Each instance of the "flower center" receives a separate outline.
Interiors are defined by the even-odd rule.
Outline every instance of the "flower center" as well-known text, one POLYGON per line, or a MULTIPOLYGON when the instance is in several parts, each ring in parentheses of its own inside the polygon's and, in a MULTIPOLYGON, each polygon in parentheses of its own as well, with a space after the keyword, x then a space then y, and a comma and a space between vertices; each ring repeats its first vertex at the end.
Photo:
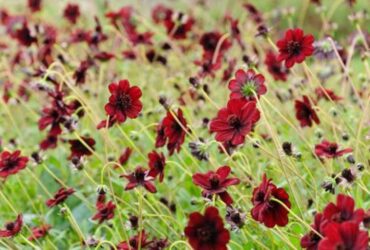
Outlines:
POLYGON ((220 180, 219 182, 219 177, 217 175, 213 175, 210 179, 209 181, 211 185, 212 189, 217 189, 219 186, 220 180))
POLYGON ((290 41, 289 43, 288 41, 287 47, 288 53, 292 55, 296 55, 300 54, 301 50, 301 44, 299 42, 295 41, 290 41))
POLYGON ((328 149, 329 151, 329 153, 334 154, 336 153, 338 146, 334 144, 331 144, 328 149))
POLYGON ((128 109, 131 105, 131 97, 129 95, 125 94, 121 94, 117 96, 116 102, 116 106, 120 109, 124 110, 128 109))
POLYGON ((263 202, 264 201, 265 193, 260 191, 259 191, 256 196, 255 201, 259 202, 263 202))
POLYGON ((256 94, 257 86, 256 87, 255 82, 251 80, 247 80, 243 86, 242 89, 242 94, 247 97, 249 96, 253 96, 254 94, 255 92, 256 94))
POLYGON ((135 173, 135 177, 138 183, 139 182, 143 182, 145 178, 145 173, 142 171, 136 171, 135 173))
POLYGON ((207 225, 197 229, 197 235, 199 238, 201 242, 211 242, 215 237, 215 231, 214 227, 210 226, 211 225, 207 225))
POLYGON ((239 129, 242 127, 242 124, 238 117, 236 115, 232 115, 230 116, 229 116, 227 120, 229 125, 233 128, 238 130, 239 129))
POLYGON ((14 229, 15 225, 12 221, 11 223, 7 223, 5 226, 5 227, 8 231, 12 231, 14 229))

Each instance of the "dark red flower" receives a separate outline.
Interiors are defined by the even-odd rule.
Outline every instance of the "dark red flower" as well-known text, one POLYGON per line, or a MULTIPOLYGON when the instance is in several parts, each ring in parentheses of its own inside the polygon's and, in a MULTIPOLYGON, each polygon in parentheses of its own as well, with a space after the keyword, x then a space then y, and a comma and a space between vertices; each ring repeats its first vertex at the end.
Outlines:
POLYGON ((176 149, 178 153, 181 149, 181 146, 184 142, 186 133, 184 129, 188 129, 187 127, 187 123, 184 117, 181 109, 178 109, 176 116, 176 119, 173 115, 172 112, 168 111, 166 116, 158 126, 157 130, 156 147, 163 147, 167 142, 167 149, 169 150, 169 154, 172 155, 176 149))
POLYGON ((232 44, 230 40, 227 38, 221 41, 220 39, 222 38, 222 34, 216 31, 205 33, 201 36, 200 41, 200 43, 202 47, 204 52, 203 54, 203 58, 212 59, 217 48, 219 45, 219 49, 217 57, 218 59, 221 58, 224 53, 230 48, 232 44), (221 45, 217 44, 221 43, 221 45))
POLYGON ((17 173, 26 167, 28 161, 28 157, 21 156, 21 150, 17 150, 13 152, 5 151, 1 152, 0 157, 0 177, 4 179, 6 179, 8 176, 13 175, 17 173))
POLYGON ((28 0, 28 6, 32 12, 36 12, 41 10, 41 0, 28 0))
POLYGON ((347 250, 367 250, 369 241, 368 232, 360 230, 358 223, 351 221, 347 221, 342 223, 330 223, 325 227, 324 232, 325 238, 320 241, 318 248, 318 250, 336 250, 340 249, 347 250))
POLYGON ((225 142, 230 141, 233 146, 238 145, 244 143, 245 137, 252 129, 255 123, 259 120, 260 116, 260 111, 256 108, 256 104, 253 100, 249 102, 243 99, 232 99, 228 101, 227 107, 220 109, 218 113, 216 118, 212 119, 210 126, 210 132, 216 132, 216 140, 220 142, 225 142))
POLYGON ((111 53, 103 51, 101 51, 97 53, 94 56, 94 58, 100 61, 104 62, 108 61, 113 58, 115 57, 115 55, 111 53))
POLYGON ((266 226, 270 228, 274 227, 276 225, 280 226, 284 226, 288 224, 288 215, 289 211, 280 203, 271 199, 272 198, 279 200, 282 203, 288 208, 290 208, 291 204, 289 200, 289 196, 286 191, 282 188, 277 188, 272 182, 271 184, 271 179, 267 179, 265 174, 263 175, 263 179, 261 184, 253 190, 253 194, 252 201, 254 207, 251 211, 251 214, 254 219, 262 223, 266 226))
POLYGON ((254 5, 250 3, 247 3, 242 6, 248 11, 248 12, 251 16, 251 17, 256 24, 259 24, 263 22, 262 14, 261 13, 254 5))
POLYGON ((342 97, 336 95, 332 90, 321 87, 319 87, 315 89, 315 94, 316 92, 317 98, 318 100, 322 99, 331 100, 335 102, 339 101, 343 99, 342 97))
POLYGON ((53 135, 48 134, 48 135, 45 139, 40 142, 40 148, 41 150, 45 150, 49 149, 56 148, 58 140, 58 137, 53 135))
POLYGON ((136 167, 135 171, 128 175, 123 175, 119 176, 125 178, 130 182, 126 185, 125 190, 130 190, 138 186, 142 186, 148 191, 152 193, 154 193, 157 191, 156 188, 152 182, 154 178, 148 175, 148 170, 145 169, 140 166, 139 166, 137 167, 136 167))
POLYGON ((285 61, 285 67, 290 68, 296 63, 302 63, 305 59, 307 57, 312 55, 314 50, 313 43, 315 38, 311 35, 305 35, 301 29, 290 29, 285 32, 285 37, 277 42, 277 45, 279 49, 278 62, 285 61))
POLYGON ((119 158, 119 160, 118 160, 121 165, 125 165, 128 161, 131 155, 132 151, 132 149, 128 147, 122 152, 122 153, 119 158))
POLYGON ((318 249, 318 245, 322 239, 320 235, 316 234, 318 233, 322 235, 322 230, 325 223, 326 225, 326 221, 325 219, 321 213, 317 213, 315 216, 314 220, 314 224, 312 225, 311 226, 313 230, 306 234, 301 238, 300 244, 302 248, 309 250, 316 250, 318 249))
POLYGON ((125 241, 118 244, 117 246, 117 250, 137 250, 146 248, 152 241, 148 241, 148 236, 143 229, 141 232, 140 232, 136 235, 130 238, 129 241, 125 241))
POLYGON ((335 222, 340 223, 347 221, 353 221, 360 224, 364 217, 365 213, 363 209, 356 209, 355 211, 355 203, 352 197, 342 194, 338 194, 336 202, 336 204, 332 203, 332 202, 327 205, 324 210, 323 213, 324 218, 331 222, 335 222))
POLYGON ((313 123, 313 120, 316 124, 320 124, 320 121, 317 115, 315 110, 313 108, 309 99, 305 94, 303 97, 303 101, 297 100, 295 100, 295 105, 296 117, 299 121, 300 122, 300 126, 303 127, 307 126, 311 127, 313 123))
POLYGON ((273 77, 276 80, 286 81, 287 79, 287 75, 289 71, 282 65, 282 63, 277 60, 277 56, 271 51, 268 51, 266 55, 265 62, 265 63, 269 72, 273 77))
POLYGON ((227 245, 230 240, 230 234, 228 230, 224 227, 223 221, 216 207, 211 206, 206 209, 204 216, 198 212, 191 213, 189 217, 189 221, 187 226, 184 231, 185 231, 185 235, 188 239, 190 244, 194 250, 203 250, 207 249, 212 250, 227 250, 227 245))
POLYGON ((32 43, 36 43, 37 41, 36 37, 32 36, 31 33, 30 28, 29 30, 27 22, 24 22, 21 28, 20 28, 15 31, 14 38, 22 45, 28 47, 32 45, 32 43))
POLYGON ((152 152, 148 154, 149 162, 149 169, 150 167, 149 174, 147 175, 154 177, 154 178, 158 176, 159 174, 159 181, 162 182, 164 177, 164 169, 166 164, 166 160, 164 155, 161 152, 160 154, 153 150, 152 152))
POLYGON ((142 93, 139 87, 135 86, 130 87, 130 84, 128 80, 122 80, 118 83, 111 83, 109 86, 109 90, 111 94, 109 101, 105 106, 105 111, 110 117, 110 119, 116 119, 117 122, 121 123, 125 122, 128 117, 132 119, 136 118, 142 110, 142 104, 140 100, 142 93))
POLYGON ((28 240, 33 241, 37 240, 46 236, 51 227, 50 225, 44 224, 45 225, 40 225, 42 226, 32 228, 32 234, 28 239, 28 240))
POLYGON ((97 212, 92 218, 92 220, 98 220, 99 225, 100 224, 105 221, 107 221, 113 218, 114 216, 114 211, 116 207, 116 205, 111 201, 110 201, 105 204, 104 203, 100 203, 98 207, 97 205, 97 212))
POLYGON ((226 190, 228 186, 236 185, 240 183, 240 180, 237 178, 227 178, 231 171, 230 166, 222 166, 217 169, 216 172, 210 171, 204 174, 200 173, 193 174, 192 180, 193 178, 193 183, 199 186, 203 189, 202 194, 204 197, 212 196, 215 194, 220 196, 221 200, 227 205, 231 205, 234 201, 226 190))
POLYGON ((72 188, 68 188, 62 187, 56 192, 53 198, 46 201, 46 205, 49 207, 53 207, 64 202, 69 196, 75 192, 76 191, 72 188))
POLYGON ((247 72, 241 69, 236 71, 234 79, 230 80, 228 87, 231 91, 230 95, 230 99, 237 99, 244 98, 248 100, 255 100, 255 95, 258 97, 266 93, 267 89, 264 83, 265 79, 263 75, 254 73, 254 70, 250 69, 247 72))
POLYGON ((67 20, 73 24, 75 24, 80 15, 80 10, 78 5, 76 4, 72 4, 70 3, 65 7, 64 12, 64 16, 67 20))
POLYGON ((87 137, 81 137, 82 141, 78 140, 80 139, 69 140, 70 147, 71 153, 68 159, 72 159, 74 157, 80 158, 83 156, 87 156, 92 155, 92 151, 94 150, 95 141, 93 138, 87 137))
POLYGON ((87 71, 93 64, 92 60, 86 59, 88 60, 85 60, 81 61, 79 66, 75 71, 73 75, 73 79, 75 79, 76 86, 77 85, 79 85, 85 83, 86 79, 86 75, 87 71))
POLYGON ((4 229, 0 229, 0 238, 11 237, 15 236, 16 235, 20 232, 22 228, 23 222, 22 214, 19 214, 16 219, 15 221, 5 223, 4 227, 5 227, 4 229))
POLYGON ((347 153, 353 152, 352 151, 352 149, 350 148, 339 150, 339 146, 338 144, 334 142, 330 142, 326 140, 324 140, 319 144, 315 145, 315 153, 318 157, 323 158, 321 157, 330 158, 334 158, 339 157, 347 153))

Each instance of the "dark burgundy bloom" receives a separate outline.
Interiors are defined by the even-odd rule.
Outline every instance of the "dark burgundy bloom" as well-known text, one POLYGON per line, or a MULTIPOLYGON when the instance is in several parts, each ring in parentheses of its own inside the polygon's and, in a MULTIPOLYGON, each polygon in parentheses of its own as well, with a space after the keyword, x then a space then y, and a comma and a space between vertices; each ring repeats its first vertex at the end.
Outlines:
POLYGON ((116 207, 116 205, 111 201, 110 201, 105 204, 103 203, 99 203, 99 205, 97 207, 97 212, 92 218, 92 220, 98 220, 98 221, 100 225, 103 221, 107 221, 113 218, 114 216, 114 211, 116 207))
POLYGON ((345 221, 353 221, 360 224, 364 217, 365 213, 363 209, 355 209, 355 203, 352 197, 342 194, 338 194, 336 202, 336 204, 332 203, 332 202, 328 204, 325 208, 323 212, 323 215, 328 221, 333 222, 341 223, 345 221))
POLYGON ((312 35, 305 35, 301 29, 290 29, 285 32, 285 37, 277 42, 277 45, 279 49, 278 62, 285 61, 285 67, 290 68, 296 63, 302 63, 305 59, 307 57, 313 54, 314 48, 313 46, 314 38, 312 35))
POLYGON ((263 22, 262 14, 261 13, 254 5, 250 3, 247 3, 242 6, 248 11, 248 12, 251 16, 251 17, 256 24, 259 24, 263 22))
POLYGON ((231 227, 231 229, 237 231, 235 230, 241 229, 244 225, 245 220, 246 218, 246 214, 244 213, 239 209, 228 206, 227 208, 227 212, 225 217, 227 222, 231 227))
POLYGON ((72 4, 70 3, 65 7, 64 12, 64 16, 67 20, 73 24, 75 24, 80 15, 80 10, 78 5, 76 4, 72 4))
POLYGON ((163 147, 167 142, 167 149, 169 150, 169 154, 172 155, 176 149, 178 153, 181 149, 181 146, 184 142, 186 133, 184 129, 187 129, 187 123, 184 117, 181 109, 178 109, 176 116, 176 119, 170 111, 168 111, 166 116, 158 126, 157 130, 156 147, 163 147))
POLYGON ((316 124, 320 124, 320 121, 317 115, 315 110, 313 108, 309 99, 305 94, 302 101, 299 100, 295 100, 295 105, 296 117, 299 121, 300 122, 300 126, 303 127, 307 126, 311 127, 313 123, 313 120, 316 124))
POLYGON ((222 34, 216 31, 212 32, 208 32, 203 34, 200 39, 200 43, 202 47, 204 52, 203 54, 203 58, 207 58, 212 59, 219 43, 223 42, 222 43, 219 47, 217 58, 221 58, 221 57, 231 46, 232 45, 229 39, 225 38, 222 42, 220 39, 222 38, 222 34))
POLYGON ((86 79, 86 75, 87 71, 93 64, 94 63, 90 60, 89 59, 81 61, 81 62, 79 66, 75 71, 73 75, 73 79, 75 79, 76 85, 82 84, 85 83, 86 79))
POLYGON ((136 235, 130 238, 128 242, 126 241, 122 242, 117 245, 117 250, 137 250, 146 248, 152 241, 148 241, 148 236, 143 229, 141 232, 140 232, 136 235))
POLYGON ((358 223, 351 221, 347 221, 342 223, 330 223, 324 228, 324 232, 325 238, 320 241, 318 248, 320 250, 336 250, 340 249, 347 250, 367 250, 369 241, 368 232, 360 230, 358 223))
POLYGON ((254 73, 254 70, 250 69, 247 71, 240 69, 236 71, 234 79, 230 80, 228 87, 231 91, 230 95, 230 99, 237 99, 244 98, 248 100, 255 100, 255 95, 258 97, 266 93, 267 89, 264 83, 265 79, 263 75, 254 73))
POLYGON ((218 113, 216 118, 212 119, 210 126, 210 132, 216 132, 216 140, 220 142, 231 142, 231 144, 235 146, 244 143, 245 137, 252 129, 255 123, 259 120, 260 116, 260 111, 256 108, 256 104, 253 100, 249 102, 243 99, 232 99, 228 101, 227 107, 220 109, 218 113))
POLYGON ((200 173, 193 174, 192 180, 193 178, 193 183, 199 186, 203 189, 202 194, 205 197, 216 195, 220 196, 221 200, 227 205, 231 205, 234 201, 226 190, 228 186, 236 185, 240 183, 240 180, 237 178, 227 178, 231 171, 230 166, 222 166, 217 169, 216 172, 210 171, 204 174, 200 173))
POLYGON ((18 173, 18 172, 26 167, 28 161, 28 157, 21 156, 21 150, 17 150, 13 152, 5 151, 1 152, 0 157, 0 177, 4 179, 5 179, 9 176, 18 173))
POLYGON ((83 156, 87 156, 92 155, 92 151, 90 150, 94 150, 95 141, 93 138, 87 137, 82 137, 80 138, 84 141, 82 142, 78 139, 70 140, 68 141, 70 145, 71 153, 68 159, 72 159, 74 157, 80 158, 83 156))
POLYGON ((45 150, 49 149, 56 148, 58 140, 58 137, 53 135, 48 134, 46 138, 40 142, 40 148, 41 150, 45 150))
POLYGON ((41 0, 28 0, 28 6, 32 12, 36 12, 41 10, 41 0))
POLYGON ((115 55, 111 53, 103 51, 101 51, 97 53, 94 56, 94 58, 100 61, 105 62, 110 60, 115 57, 115 55))
POLYGON ((109 115, 111 119, 115 118, 117 122, 122 123, 126 121, 127 117, 133 119, 138 116, 142 109, 142 104, 140 100, 142 93, 139 87, 135 86, 130 87, 130 84, 128 80, 122 80, 118 83, 111 83, 109 86, 109 90, 111 94, 109 101, 105 106, 105 112, 109 115))
POLYGON ((128 161, 131 155, 132 151, 132 149, 128 147, 127 147, 120 156, 118 161, 120 161, 118 162, 122 165, 125 165, 128 161))
POLYGON ((139 166, 137 167, 136 167, 135 171, 128 175, 123 175, 119 176, 125 178, 130 182, 126 185, 125 190, 130 190, 138 186, 142 186, 148 191, 152 193, 154 193, 157 191, 156 188, 152 182, 154 178, 148 175, 148 170, 145 169, 139 166))
POLYGON ((44 224, 45 225, 40 225, 42 226, 32 228, 32 234, 28 239, 28 240, 33 241, 40 239, 46 236, 51 227, 50 225, 44 224))
POLYGON ((276 80, 286 81, 287 79, 287 75, 289 71, 284 67, 282 63, 278 61, 277 57, 272 51, 268 51, 266 55, 265 62, 267 69, 269 72, 273 77, 276 80))
POLYGON ((150 167, 149 174, 147 175, 154 177, 154 178, 158 176, 159 174, 159 181, 162 182, 164 177, 164 169, 166 164, 165 157, 162 152, 160 154, 153 150, 152 152, 148 154, 149 162, 149 169, 150 167))
POLYGON ((336 95, 332 90, 321 87, 319 87, 315 89, 315 92, 317 96, 318 101, 320 99, 322 99, 331 100, 335 102, 339 101, 343 99, 342 97, 336 95))
POLYGON ((24 22, 21 28, 20 28, 15 31, 14 38, 22 45, 28 47, 32 45, 32 43, 36 43, 37 41, 36 37, 32 36, 29 28, 27 23, 25 22, 24 22))
POLYGON ((288 224, 288 215, 289 211, 280 203, 271 199, 272 198, 279 200, 282 203, 288 208, 292 207, 291 206, 288 193, 282 188, 277 188, 272 182, 271 184, 271 179, 267 179, 265 174, 263 175, 263 179, 261 184, 253 190, 253 194, 252 201, 254 207, 251 211, 251 214, 254 219, 262 223, 266 226, 270 228, 274 227, 276 225, 280 226, 284 226, 288 224))
POLYGON ((19 214, 16 219, 15 221, 5 223, 4 228, 5 229, 0 229, 0 238, 11 237, 15 236, 16 235, 20 232, 22 228, 23 222, 22 214, 19 214))
POLYGON ((318 233, 323 234, 322 230, 324 225, 326 224, 326 221, 321 213, 317 213, 315 216, 314 220, 314 224, 310 226, 314 229, 312 230, 306 234, 301 238, 300 244, 302 248, 309 250, 316 250, 318 249, 318 245, 322 239, 320 235, 316 234, 318 233))
POLYGON ((190 244, 194 250, 202 250, 206 249, 213 250, 227 250, 227 245, 230 240, 230 234, 228 230, 224 227, 223 221, 219 214, 217 207, 210 206, 205 210, 205 214, 203 215, 198 212, 191 213, 189 217, 189 221, 187 226, 184 231, 185 231, 185 235, 188 239, 190 244))
POLYGON ((323 158, 323 157, 328 158, 334 158, 339 157, 347 153, 353 152, 352 151, 352 149, 350 148, 339 150, 339 146, 338 144, 334 142, 330 142, 326 140, 324 140, 319 144, 315 145, 315 153, 318 157, 323 158))
POLYGON ((153 239, 151 243, 148 246, 148 250, 162 250, 167 249, 167 248, 169 244, 168 240, 166 239, 153 239))
POLYGON ((69 196, 75 192, 76 191, 72 188, 68 188, 62 187, 56 192, 53 198, 46 201, 46 205, 49 207, 53 207, 64 202, 69 196))

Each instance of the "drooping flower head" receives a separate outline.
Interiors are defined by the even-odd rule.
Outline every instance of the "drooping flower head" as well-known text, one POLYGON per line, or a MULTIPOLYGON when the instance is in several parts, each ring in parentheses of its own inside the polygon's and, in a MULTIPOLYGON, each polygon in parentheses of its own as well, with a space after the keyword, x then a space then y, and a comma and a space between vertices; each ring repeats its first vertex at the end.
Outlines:
POLYGON ((231 171, 230 167, 226 166, 221 166, 223 167, 218 168, 216 172, 210 171, 204 174, 200 173, 193 174, 192 180, 193 178, 193 183, 199 186, 203 189, 202 194, 206 197, 216 195, 220 196, 221 200, 227 205, 231 205, 233 202, 233 200, 229 194, 226 189, 228 186, 240 184, 240 180, 237 178, 227 178, 231 171))
POLYGON ((53 207, 64 202, 67 198, 75 192, 76 191, 72 188, 68 188, 62 187, 55 193, 54 197, 46 201, 46 205, 49 207, 53 207))
POLYGON ((296 117, 299 121, 300 122, 300 126, 303 127, 307 126, 311 127, 314 121, 316 124, 320 124, 320 121, 317 115, 315 110, 314 110, 308 97, 304 95, 302 101, 300 100, 295 100, 295 105, 296 117))
POLYGON ((114 216, 114 211, 116 207, 116 205, 111 201, 106 202, 108 203, 99 203, 96 208, 97 208, 97 212, 92 218, 92 220, 97 220, 100 225, 103 221, 107 221, 113 218, 114 216))
POLYGON ((32 228, 32 234, 28 239, 28 240, 33 241, 40 239, 46 236, 51 227, 51 225, 45 224, 42 225, 37 227, 32 228))
POLYGON ((280 203, 272 199, 273 198, 280 201, 282 203, 288 208, 292 207, 291 206, 287 192, 282 188, 277 188, 271 181, 271 180, 266 178, 266 175, 263 175, 262 183, 257 187, 253 191, 252 204, 253 202, 253 208, 251 211, 252 218, 262 223, 267 227, 271 228, 276 225, 280 226, 284 226, 288 224, 288 215, 289 211, 280 203))
POLYGON ((231 91, 230 96, 231 99, 235 99, 244 98, 248 100, 254 100, 255 96, 259 97, 267 92, 267 89, 264 83, 265 79, 263 75, 255 73, 253 69, 246 71, 240 69, 236 71, 234 79, 230 80, 228 87, 231 91))
POLYGON ((13 152, 5 151, 1 152, 0 157, 0 178, 6 179, 8 176, 13 175, 17 173, 26 167, 28 161, 28 157, 21 156, 21 150, 17 150, 13 152))
POLYGON ((144 230, 141 230, 143 231, 136 233, 138 234, 132 237, 127 241, 124 241, 118 244, 117 247, 118 250, 135 250, 144 249, 153 241, 149 241, 148 238, 148 236, 144 230))
POLYGON ((206 209, 204 215, 198 212, 190 213, 188 225, 185 229, 185 235, 188 239, 190 244, 194 250, 212 249, 223 250, 227 250, 227 245, 230 240, 230 234, 228 230, 224 227, 223 221, 219 214, 218 209, 212 206, 206 209))
POLYGON ((305 35, 301 29, 290 29, 286 31, 284 38, 278 41, 277 45, 279 49, 278 61, 285 61, 285 67, 290 68, 296 63, 301 63, 309 56, 313 54, 314 48, 313 46, 314 38, 312 35, 305 35))
POLYGON ((4 229, 0 229, 0 238, 11 237, 15 236, 16 235, 21 231, 23 223, 23 219, 22 214, 19 214, 16 219, 16 220, 12 222, 8 222, 4 225, 4 229))
POLYGON ((326 140, 324 140, 319 144, 315 145, 315 153, 318 157, 323 158, 336 158, 348 153, 352 152, 352 149, 350 148, 339 150, 339 146, 338 144, 334 142, 330 142, 326 140))
POLYGON ((244 143, 245 137, 252 129, 255 124, 260 118, 260 112, 256 107, 256 103, 253 101, 248 101, 241 99, 232 99, 228 101, 227 107, 220 109, 218 113, 216 118, 212 119, 210 126, 210 131, 216 133, 216 140, 220 142, 231 142, 232 145, 236 146, 244 143))
POLYGON ((149 172, 149 176, 156 177, 159 175, 159 181, 162 182, 164 177, 164 169, 166 164, 166 160, 164 155, 161 152, 160 154, 153 150, 152 152, 148 154, 149 162, 149 168, 150 168, 149 172))
POLYGON ((177 110, 177 114, 168 111, 166 116, 158 126, 157 130, 156 147, 163 147, 167 142, 167 148, 171 156, 175 150, 178 152, 181 150, 181 147, 184 142, 187 128, 187 123, 184 117, 181 109, 180 108, 177 110))

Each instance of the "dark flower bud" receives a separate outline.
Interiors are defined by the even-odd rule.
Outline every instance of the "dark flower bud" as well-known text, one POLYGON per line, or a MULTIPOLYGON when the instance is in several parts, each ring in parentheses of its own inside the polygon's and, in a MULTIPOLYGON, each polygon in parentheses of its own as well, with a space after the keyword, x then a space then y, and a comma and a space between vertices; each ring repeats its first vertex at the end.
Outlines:
POLYGON ((256 35, 256 37, 260 36, 267 37, 268 33, 269 33, 269 29, 263 24, 262 24, 258 26, 257 31, 258 31, 256 35))
POLYGON ((108 190, 107 186, 103 185, 99 185, 97 188, 97 190, 96 190, 99 195, 103 195, 106 194, 107 190, 108 190))
POLYGON ((243 227, 246 216, 245 212, 244 214, 240 209, 233 208, 231 207, 227 207, 226 218, 227 223, 230 225, 232 230, 234 231, 239 229, 243 227))
POLYGON ((321 187, 327 192, 329 192, 333 194, 335 193, 335 188, 332 182, 328 181, 324 181, 326 182, 322 183, 321 187))
POLYGON ((168 101, 166 97, 164 96, 160 96, 159 99, 159 103, 167 110, 169 107, 168 101))
POLYGON ((31 157, 34 161, 35 163, 40 164, 44 161, 43 160, 39 153, 40 152, 33 152, 31 155, 31 157))
POLYGON ((199 79, 196 77, 191 77, 189 78, 189 82, 194 88, 198 88, 200 86, 199 79))
POLYGON ((139 224, 139 219, 138 217, 134 215, 130 215, 129 219, 128 220, 129 225, 128 223, 129 228, 133 229, 137 229, 139 224))
POLYGON ((207 127, 209 122, 209 118, 204 118, 203 117, 202 122, 203 127, 207 127))
POLYGON ((363 171, 364 169, 364 165, 362 163, 358 163, 357 165, 357 169, 360 171, 363 171))
POLYGON ((342 138, 344 141, 348 141, 349 137, 350 136, 346 133, 344 133, 342 134, 342 138))
POLYGON ((287 156, 292 156, 293 151, 292 146, 293 145, 289 142, 285 142, 282 144, 282 148, 284 152, 287 156))
POLYGON ((308 199, 307 205, 307 209, 310 209, 313 204, 313 200, 312 199, 308 199))
POLYGON ((300 152, 296 152, 293 154, 294 158, 295 158, 299 160, 302 158, 302 153, 300 152))
POLYGON ((348 155, 347 157, 347 161, 351 164, 355 164, 355 160, 353 155, 348 155))
POLYGON ((356 178, 356 176, 352 173, 351 169, 344 169, 341 174, 342 178, 346 180, 348 183, 352 183, 356 178))

